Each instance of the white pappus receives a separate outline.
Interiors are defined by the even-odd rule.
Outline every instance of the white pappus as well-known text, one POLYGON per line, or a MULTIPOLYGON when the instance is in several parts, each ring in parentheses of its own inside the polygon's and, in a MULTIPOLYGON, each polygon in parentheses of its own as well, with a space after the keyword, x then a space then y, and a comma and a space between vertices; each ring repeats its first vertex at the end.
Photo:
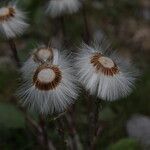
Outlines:
POLYGON ((31 74, 33 74, 37 68, 39 66, 44 63, 50 64, 53 63, 55 64, 58 60, 58 50, 50 47, 46 47, 45 45, 40 45, 42 46, 38 46, 38 48, 35 48, 31 54, 31 55, 28 59, 23 65, 21 69, 21 72, 24 78, 28 78, 29 77, 30 79, 31 74))
POLYGON ((75 65, 77 66, 78 75, 78 79, 87 90, 89 90, 92 95, 96 95, 97 96, 103 100, 113 101, 123 97, 125 97, 131 93, 134 86, 134 83, 138 74, 137 70, 135 69, 131 63, 122 58, 115 52, 109 51, 106 45, 104 49, 103 44, 96 44, 96 43, 91 46, 89 46, 83 43, 82 47, 80 49, 78 55, 77 53, 76 61, 75 65))
POLYGON ((17 8, 16 4, 9 4, 6 6, 4 6, 0 8, 0 32, 2 33, 4 37, 10 39, 8 38, 13 38, 17 36, 22 34, 27 28, 29 26, 26 22, 26 17, 24 12, 17 8))
POLYGON ((70 65, 70 62, 64 53, 60 55, 60 51, 57 58, 58 59, 52 62, 54 63, 43 63, 36 68, 35 71, 30 74, 27 79, 24 79, 25 82, 21 85, 17 93, 20 98, 21 98, 21 102, 30 109, 38 112, 43 114, 47 114, 60 113, 64 111, 69 108, 70 105, 74 103, 78 95, 78 90, 77 83, 76 79, 74 75, 74 71, 70 65))
POLYGON ((50 0, 48 5, 47 12, 52 16, 50 17, 55 17, 60 16, 64 14, 71 14, 77 12, 81 6, 81 2, 78 0, 50 0))

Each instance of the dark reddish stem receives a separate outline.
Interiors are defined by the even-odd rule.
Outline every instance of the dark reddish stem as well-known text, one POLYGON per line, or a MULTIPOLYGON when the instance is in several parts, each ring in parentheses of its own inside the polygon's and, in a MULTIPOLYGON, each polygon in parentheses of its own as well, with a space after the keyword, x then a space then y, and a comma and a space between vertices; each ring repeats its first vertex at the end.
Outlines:
POLYGON ((75 107, 73 104, 73 106, 70 110, 66 115, 65 117, 66 121, 66 124, 69 132, 71 144, 70 143, 72 150, 78 150, 82 149, 82 147, 78 134, 76 129, 75 118, 75 107))
POLYGON ((88 19, 86 7, 84 3, 83 2, 82 14, 83 16, 84 28, 83 41, 84 39, 85 43, 89 44, 90 42, 91 37, 89 36, 91 36, 90 33, 90 27, 88 19))
POLYGON ((61 29, 63 36, 64 39, 66 35, 65 22, 64 16, 62 16, 58 19, 60 19, 60 23, 61 29))
POLYGON ((40 122, 39 123, 42 131, 41 134, 41 143, 44 150, 55 150, 55 147, 54 146, 48 137, 47 131, 48 133, 46 126, 46 119, 44 115, 43 117, 42 113, 39 118, 40 120, 39 119, 40 122))
POLYGON ((87 135, 88 139, 87 137, 88 146, 87 149, 90 150, 94 150, 96 149, 97 139, 101 131, 101 126, 99 124, 99 118, 100 104, 100 100, 97 99, 97 98, 90 95, 86 92, 87 94, 88 111, 88 125, 89 123, 88 130, 88 137, 87 135))
POLYGON ((98 130, 99 126, 98 128, 99 124, 99 109, 100 111, 99 101, 96 99, 94 99, 95 101, 93 105, 95 105, 93 107, 92 116, 91 125, 92 129, 91 127, 92 133, 90 144, 90 150, 95 150, 96 148, 96 144, 98 135, 99 135, 98 131, 100 130, 98 130))
POLYGON ((10 47, 13 54, 13 56, 17 66, 18 67, 19 67, 20 69, 21 65, 20 59, 19 59, 17 50, 16 45, 13 39, 10 39, 8 42, 10 47))

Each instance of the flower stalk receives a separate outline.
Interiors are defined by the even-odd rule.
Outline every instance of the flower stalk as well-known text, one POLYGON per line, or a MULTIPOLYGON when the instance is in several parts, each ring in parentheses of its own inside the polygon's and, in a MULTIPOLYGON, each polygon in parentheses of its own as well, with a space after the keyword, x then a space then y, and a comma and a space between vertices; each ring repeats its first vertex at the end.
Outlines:
POLYGON ((9 39, 8 42, 9 45, 13 55, 13 57, 18 68, 19 67, 20 69, 21 65, 21 62, 18 56, 18 54, 17 50, 16 45, 13 39, 9 39))
POLYGON ((91 39, 90 28, 90 26, 88 20, 86 6, 83 1, 82 15, 83 17, 84 28, 83 39, 85 43, 89 44, 91 39))
POLYGON ((39 122, 41 129, 42 133, 41 131, 42 134, 41 143, 44 150, 55 150, 55 148, 53 144, 49 139, 47 132, 46 123, 45 118, 42 113, 41 115, 40 113, 39 120, 41 122, 39 122))

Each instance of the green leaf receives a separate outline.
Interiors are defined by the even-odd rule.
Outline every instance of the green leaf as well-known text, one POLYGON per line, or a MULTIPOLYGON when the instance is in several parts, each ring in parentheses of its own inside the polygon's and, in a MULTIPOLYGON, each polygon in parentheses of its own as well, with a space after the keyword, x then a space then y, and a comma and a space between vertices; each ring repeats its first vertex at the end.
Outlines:
POLYGON ((109 150, 141 150, 141 149, 138 142, 133 139, 125 138, 126 139, 122 139, 116 143, 112 145, 107 149, 109 150))
POLYGON ((23 115, 15 108, 16 107, 10 104, 4 103, 0 103, 0 126, 2 126, 6 128, 21 128, 25 127, 25 121, 23 115))
POLYGON ((116 115, 110 107, 105 107, 100 113, 100 119, 105 121, 109 121, 115 118, 116 115))

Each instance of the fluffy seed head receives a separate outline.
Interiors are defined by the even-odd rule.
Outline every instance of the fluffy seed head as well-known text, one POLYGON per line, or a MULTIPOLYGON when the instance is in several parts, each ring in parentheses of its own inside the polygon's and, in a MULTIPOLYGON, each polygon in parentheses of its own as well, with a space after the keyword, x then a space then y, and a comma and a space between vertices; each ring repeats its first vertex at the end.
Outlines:
POLYGON ((48 14, 49 12, 51 16, 54 17, 60 16, 64 14, 70 14, 74 13, 78 11, 81 5, 81 2, 78 0, 50 0, 47 11, 48 11, 48 14))
POLYGON ((40 47, 35 49, 33 53, 31 54, 30 58, 26 61, 21 69, 21 71, 24 77, 27 78, 31 76, 31 74, 33 74, 38 66, 44 64, 42 63, 51 64, 57 62, 58 58, 58 51, 57 49, 49 48, 45 47, 47 46, 42 46, 40 47))
POLYGON ((130 138, 131 138, 135 139, 142 144, 143 148, 143 149, 148 150, 150 147, 150 118, 149 116, 139 115, 141 114, 137 114, 135 115, 134 115, 127 121, 126 128, 128 134, 130 138))
POLYGON ((0 8, 0 30, 3 35, 7 38, 13 38, 21 34, 27 29, 28 25, 25 21, 26 18, 24 13, 15 6, 17 5, 12 5, 13 4, 3 7, 0 8))
POLYGON ((40 63, 44 62, 48 62, 52 61, 53 57, 53 50, 50 48, 40 48, 36 50, 33 55, 33 58, 35 62, 42 62, 40 63))
POLYGON ((94 44, 93 46, 89 46, 85 44, 84 43, 82 47, 79 52, 79 53, 76 58, 76 63, 78 74, 79 81, 81 82, 86 89, 90 91, 91 94, 95 95, 104 100, 109 100, 111 101, 116 100, 120 98, 125 97, 130 94, 134 86, 134 83, 137 76, 137 73, 131 63, 126 61, 125 59, 121 57, 115 52, 110 51, 103 48, 103 43, 102 45, 94 44))
POLYGON ((23 104, 33 111, 37 111, 38 113, 49 114, 57 113, 65 111, 72 103, 74 103, 78 95, 77 81, 74 75, 75 74, 73 68, 69 65, 71 64, 70 62, 64 53, 57 52, 57 60, 54 53, 54 59, 52 63, 49 63, 45 62, 35 67, 27 68, 26 72, 29 71, 28 73, 28 77, 22 79, 26 82, 24 82, 19 89, 17 93, 20 98, 21 99, 23 104))

